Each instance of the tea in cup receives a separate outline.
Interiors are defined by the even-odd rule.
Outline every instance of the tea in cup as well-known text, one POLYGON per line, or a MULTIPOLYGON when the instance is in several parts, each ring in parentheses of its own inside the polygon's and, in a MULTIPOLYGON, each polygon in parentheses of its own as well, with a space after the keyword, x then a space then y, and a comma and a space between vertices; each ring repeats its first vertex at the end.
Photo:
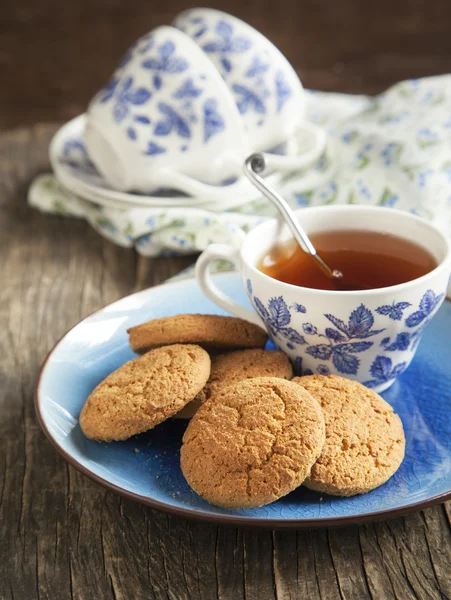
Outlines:
POLYGON ((341 265, 345 279, 356 284, 354 290, 331 289, 312 280, 303 257, 298 262, 299 273, 292 280, 294 261, 284 273, 270 270, 281 260, 270 261, 268 257, 278 257, 289 262, 296 250, 288 245, 292 242, 291 233, 276 220, 266 221, 247 234, 239 250, 227 245, 213 244, 202 253, 196 264, 196 276, 201 289, 210 299, 228 312, 264 327, 277 347, 288 355, 298 371, 304 374, 338 374, 358 381, 380 392, 385 391, 410 364, 425 328, 439 308, 446 296, 451 270, 451 242, 437 227, 419 217, 390 208, 357 206, 323 206, 301 209, 296 214, 309 236, 323 241, 321 250, 327 255, 327 239, 337 241, 338 248, 329 247, 329 267, 338 268, 333 262, 348 244, 348 257, 354 253, 354 263, 344 261, 341 265), (256 312, 238 304, 217 288, 209 274, 209 263, 217 258, 232 261, 240 272, 247 294, 256 312), (363 268, 367 265, 370 270, 369 277, 359 289, 358 254, 359 249, 362 255, 372 249, 373 258, 363 257, 363 268), (370 272, 380 262, 393 265, 390 273, 370 272), (349 248, 353 241, 359 248, 349 248))

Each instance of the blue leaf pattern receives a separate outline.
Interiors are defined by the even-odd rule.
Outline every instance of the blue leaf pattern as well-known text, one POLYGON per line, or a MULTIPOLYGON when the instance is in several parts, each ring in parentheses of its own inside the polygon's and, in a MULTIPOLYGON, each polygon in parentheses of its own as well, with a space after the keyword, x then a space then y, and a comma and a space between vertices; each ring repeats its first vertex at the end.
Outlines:
POLYGON ((231 61, 227 58, 226 57, 222 57, 220 61, 223 68, 225 72, 229 73, 232 69, 232 65, 231 61))
POLYGON ((217 108, 217 101, 214 99, 208 99, 204 104, 204 142, 208 142, 209 139, 215 135, 223 130, 225 125, 223 117, 218 113, 217 108))
POLYGON ((255 305, 257 311, 264 320, 267 321, 269 320, 269 314, 265 307, 260 300, 256 297, 254 297, 254 301, 255 305))
POLYGON ((363 384, 369 387, 375 387, 388 382, 400 375, 407 367, 407 362, 401 362, 394 366, 391 358, 383 356, 377 356, 371 365, 370 372, 373 378, 363 384))
POLYGON ((165 119, 158 122, 154 130, 154 134, 160 136, 165 136, 170 134, 174 129, 178 135, 183 138, 190 138, 191 134, 189 126, 185 119, 166 103, 162 102, 158 104, 159 111, 165 116, 165 119))
POLYGON ((386 351, 404 351, 408 349, 411 342, 411 334, 408 332, 402 332, 397 334, 396 338, 394 342, 390 344, 390 338, 384 338, 381 343, 385 350, 386 351))
POLYGON ((280 333, 285 337, 295 344, 304 345, 307 343, 304 337, 301 335, 294 329, 290 327, 284 327, 280 329, 280 333))
POLYGON ((188 78, 188 79, 184 81, 182 85, 173 93, 173 97, 177 99, 190 98, 195 98, 202 94, 202 89, 198 88, 195 86, 192 78, 188 78))
POLYGON ((116 122, 117 123, 121 123, 127 116, 129 112, 129 109, 126 104, 120 103, 116 103, 114 107, 113 108, 113 115, 116 122))
POLYGON ((150 124, 151 122, 149 118, 147 116, 143 115, 138 115, 134 117, 134 119, 135 121, 140 123, 143 124, 150 124))
POLYGON ((415 327, 420 324, 425 319, 427 315, 423 311, 419 310, 414 313, 408 317, 405 322, 408 327, 415 327))
MULTIPOLYGON (((427 290, 418 305, 418 310, 414 310, 405 320, 406 326, 411 328, 416 325, 420 325, 413 331, 398 331, 393 339, 388 336, 375 341, 367 339, 385 332, 386 328, 374 329, 375 313, 392 321, 401 321, 405 311, 412 306, 410 302, 395 302, 380 306, 372 311, 362 303, 350 312, 347 322, 330 313, 323 314, 334 327, 326 327, 324 333, 320 333, 317 326, 310 322, 305 322, 301 325, 304 335, 319 338, 318 343, 307 342, 297 329, 291 327, 291 317, 290 308, 296 313, 307 313, 306 306, 295 303, 289 307, 282 296, 270 298, 266 307, 257 297, 253 297, 254 306, 269 330, 271 338, 275 340, 277 336, 285 339, 286 348, 294 350, 297 345, 306 345, 304 359, 307 355, 320 363, 313 367, 316 372, 325 374, 331 371, 349 375, 358 375, 362 362, 361 354, 366 352, 378 344, 382 353, 377 355, 371 365, 370 372, 371 378, 364 384, 370 387, 377 387, 390 383, 407 368, 408 364, 425 328, 444 299, 444 294, 436 294, 431 290, 427 290), (408 359, 397 362, 388 354, 395 352, 409 352, 408 359)), ((314 371, 310 369, 304 369, 304 374, 314 371)), ((399 326, 393 324, 392 329, 399 326)))
POLYGON ((390 374, 392 366, 392 360, 388 357, 378 356, 373 363, 370 369, 370 373, 375 379, 382 380, 387 380, 390 374))
MULTIPOLYGON (((189 20, 191 24, 192 24, 196 26, 192 34, 195 39, 202 37, 208 30, 208 26, 206 25, 205 20, 201 17, 194 17, 189 20)), ((180 27, 181 31, 186 31, 186 27, 180 27)))
POLYGON ((277 103, 277 112, 279 113, 290 96, 291 96, 292 92, 291 88, 289 87, 284 78, 284 75, 282 71, 278 71, 275 76, 275 80, 277 103))
POLYGON ((306 352, 315 358, 323 360, 327 360, 331 357, 333 350, 333 346, 326 344, 317 344, 319 345, 309 346, 306 350, 306 352))
POLYGON ((116 82, 115 84, 111 83, 109 90, 107 95, 101 98, 101 102, 105 102, 114 97, 113 115, 116 123, 121 123, 129 114, 131 105, 137 106, 145 104, 151 97, 151 93, 146 89, 141 87, 133 88, 133 77, 127 77, 120 86, 116 82))
POLYGON ((119 80, 118 78, 112 77, 109 81, 101 91, 100 94, 100 99, 99 97, 100 102, 104 103, 110 100, 113 96, 117 87, 119 80))
POLYGON ((410 315, 405 321, 405 324, 410 328, 415 327, 420 324, 433 312, 438 308, 444 298, 444 294, 437 295, 431 290, 427 290, 423 296, 420 302, 419 306, 419 310, 410 315))
POLYGON ((183 72, 187 70, 189 66, 189 64, 185 58, 175 56, 175 44, 169 40, 158 47, 157 51, 159 56, 147 59, 142 62, 142 65, 145 69, 164 72, 170 74, 183 72))
POLYGON ((132 127, 129 127, 127 130, 127 134, 130 139, 135 140, 136 140, 137 136, 136 130, 132 127))
POLYGON ((420 307, 419 305, 420 310, 427 314, 430 314, 434 308, 435 307, 436 299, 434 292, 431 290, 427 290, 425 294, 423 296, 420 302, 420 307))
POLYGON ((347 336, 348 334, 347 328, 344 322, 333 315, 331 314, 325 314, 325 317, 338 329, 347 336))
MULTIPOLYGON (((414 351, 420 342, 423 331, 430 321, 433 315, 440 305, 444 298, 444 294, 436 294, 429 288, 424 294, 419 303, 419 310, 414 310, 404 321, 406 326, 411 329, 418 327, 414 332, 405 331, 398 333, 393 341, 388 337, 384 338, 380 344, 386 352, 405 351, 409 350, 414 351)), ((403 312, 412 304, 407 302, 394 302, 390 305, 383 305, 375 310, 380 314, 386 316, 393 320, 401 320, 403 317, 403 312)))
POLYGON ((251 109, 260 114, 265 114, 266 111, 264 102, 254 91, 240 84, 233 84, 232 89, 238 97, 236 101, 240 114, 246 114, 250 108, 251 109))
POLYGON ((346 340, 346 336, 342 334, 338 331, 332 328, 327 328, 326 327, 325 332, 326 337, 336 342, 342 342, 346 340))
POLYGON ((82 140, 74 138, 68 138, 65 142, 63 148, 64 161, 74 170, 96 175, 97 173, 97 169, 90 159, 85 145, 82 140))
POLYGON ((324 334, 318 334, 316 327, 309 323, 304 324, 304 332, 308 331, 316 334, 321 338, 326 338, 328 343, 322 343, 315 345, 311 345, 306 349, 307 353, 317 359, 324 360, 332 359, 333 364, 339 373, 357 375, 360 364, 360 359, 352 355, 364 352, 373 346, 374 341, 351 341, 357 339, 361 340, 381 333, 385 329, 377 330, 371 329, 374 324, 374 318, 370 310, 365 305, 361 304, 350 314, 347 324, 342 320, 329 313, 324 315, 336 328, 327 327, 324 334))
POLYGON ((412 304, 408 302, 397 302, 399 303, 394 303, 390 305, 384 305, 376 308, 376 312, 381 315, 386 316, 393 320, 401 320, 403 317, 403 311, 412 304))
POLYGON ((295 311, 299 313, 304 313, 304 315, 307 311, 305 306, 301 304, 295 303, 294 303, 293 307, 295 311))
POLYGON ((245 76, 251 78, 255 77, 264 73, 268 70, 269 64, 262 62, 258 56, 255 56, 250 66, 246 72, 245 71, 245 76))
POLYGON ((165 148, 164 148, 153 142, 149 142, 147 150, 144 154, 151 156, 153 156, 161 154, 166 152, 165 148))
POLYGON ((341 349, 335 349, 332 360, 335 367, 340 373, 349 374, 357 374, 359 363, 360 362, 358 358, 347 353, 341 349))
POLYGON ((268 306, 271 317, 276 327, 279 328, 289 324, 291 319, 290 313, 286 304, 281 296, 279 297, 274 297, 269 300, 268 306))
POLYGON ((138 88, 135 90, 130 90, 127 95, 127 101, 134 105, 141 105, 145 103, 150 97, 150 92, 144 88, 138 88))
POLYGON ((302 327, 305 334, 310 335, 315 335, 318 333, 317 328, 310 323, 304 323, 302 327))
POLYGON ((260 299, 254 296, 253 300, 255 308, 269 330, 273 338, 280 337, 284 338, 288 343, 302 345, 306 344, 305 338, 289 325, 291 322, 291 315, 289 309, 282 296, 276 297, 272 297, 268 302, 268 309, 264 306, 260 299))
POLYGON ((222 54, 237 53, 242 53, 248 50, 251 46, 250 40, 242 36, 234 36, 233 27, 230 23, 224 20, 219 20, 215 28, 215 31, 218 37, 213 41, 207 43, 202 46, 203 50, 208 53, 218 53, 222 54))
POLYGON ((339 344, 335 346, 336 350, 343 348, 346 352, 355 353, 359 353, 364 351, 370 348, 373 344, 373 342, 350 342, 352 343, 339 344))
POLYGON ((367 334, 371 328, 374 323, 374 319, 370 310, 366 308, 362 303, 357 309, 352 312, 349 319, 348 328, 348 333, 349 337, 361 337, 367 334))

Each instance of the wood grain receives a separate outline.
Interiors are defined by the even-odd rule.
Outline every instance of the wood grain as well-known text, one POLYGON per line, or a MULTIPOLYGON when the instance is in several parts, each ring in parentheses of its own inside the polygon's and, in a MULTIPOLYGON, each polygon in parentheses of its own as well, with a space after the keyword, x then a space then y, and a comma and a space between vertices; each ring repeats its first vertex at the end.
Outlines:
MULTIPOLYGON (((451 72, 451 3, 447 0, 380 0, 376 3, 363 0, 270 0, 209 0, 200 4, 225 10, 247 21, 268 36, 284 53, 298 72, 306 87, 356 93, 375 93, 402 79, 451 72)), ((63 121, 83 112, 89 100, 108 78, 127 48, 135 39, 159 25, 171 23, 177 13, 193 5, 192 0, 171 0, 167 2, 140 0, 82 0, 75 2, 61 2, 57 0, 15 0, 2 3, 0 14, 0 79, 6 93, 0 94, 0 128, 6 129, 21 125, 54 120, 63 121)))
POLYGON ((434 599, 451 598, 451 506, 439 506, 396 520, 343 529, 276 532, 229 528, 182 520, 127 501, 100 488, 69 467, 46 440, 37 423, 33 407, 33 393, 40 364, 51 347, 66 330, 95 309, 129 293, 158 283, 187 265, 190 259, 141 259, 131 250, 119 249, 100 237, 83 222, 44 215, 28 209, 25 202, 27 186, 36 173, 47 168, 47 144, 56 126, 41 126, 0 135, 0 427, 0 599, 5 600, 64 599, 243 600, 263 600, 434 599))

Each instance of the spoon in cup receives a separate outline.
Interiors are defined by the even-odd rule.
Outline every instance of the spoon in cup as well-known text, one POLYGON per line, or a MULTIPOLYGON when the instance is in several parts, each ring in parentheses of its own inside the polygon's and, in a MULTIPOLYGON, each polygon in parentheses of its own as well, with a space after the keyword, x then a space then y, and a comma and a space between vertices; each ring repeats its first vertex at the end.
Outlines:
POLYGON ((352 291, 357 290, 370 289, 370 287, 355 283, 346 281, 343 272, 328 265, 318 253, 305 231, 302 227, 286 200, 276 192, 269 187, 264 180, 260 177, 270 165, 267 156, 263 153, 254 153, 245 160, 244 173, 249 179, 272 203, 278 210, 293 234, 295 239, 302 250, 313 257, 322 271, 338 291, 352 291))
POLYGON ((280 213, 293 234, 295 239, 303 251, 311 255, 317 261, 318 265, 329 279, 333 280, 335 284, 342 286, 343 273, 336 269, 332 269, 317 252, 307 234, 301 226, 292 210, 284 198, 273 190, 271 190, 260 176, 267 169, 267 160, 264 153, 254 153, 245 160, 244 173, 250 180, 274 205, 280 213))

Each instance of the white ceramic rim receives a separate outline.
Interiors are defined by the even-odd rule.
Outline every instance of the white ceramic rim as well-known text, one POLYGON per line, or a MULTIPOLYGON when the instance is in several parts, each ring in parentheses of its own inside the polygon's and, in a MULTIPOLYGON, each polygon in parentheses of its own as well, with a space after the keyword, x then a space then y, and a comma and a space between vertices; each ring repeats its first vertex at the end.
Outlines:
MULTIPOLYGON (((58 180, 70 191, 88 201, 109 206, 114 203, 118 208, 175 208, 179 207, 188 208, 203 208, 212 210, 214 206, 214 212, 230 209, 261 198, 261 193, 256 188, 248 187, 252 192, 248 198, 234 197, 235 190, 230 186, 224 186, 224 200, 213 200, 207 196, 186 197, 182 196, 169 197, 159 196, 148 196, 116 191, 112 189, 98 187, 92 184, 87 183, 73 176, 69 168, 61 164, 59 160, 62 155, 61 148, 67 136, 67 131, 71 128, 77 129, 77 135, 83 130, 86 120, 86 113, 72 119, 66 123, 56 132, 51 141, 49 149, 49 157, 52 168, 58 180)), ((286 174, 281 172, 271 174, 267 179, 269 185, 277 186, 279 182, 286 174)), ((100 173, 99 177, 103 179, 100 173)))
MULTIPOLYGON (((143 207, 161 207, 162 203, 167 206, 197 206, 208 202, 208 198, 197 198, 180 196, 175 198, 170 197, 166 198, 157 196, 147 196, 116 191, 112 189, 96 187, 97 186, 85 182, 73 176, 68 168, 60 164, 59 160, 62 155, 61 150, 62 146, 67 135, 67 131, 72 128, 77 128, 79 133, 83 130, 86 122, 86 114, 84 113, 67 122, 59 129, 53 137, 50 144, 49 151, 50 162, 57 178, 61 180, 64 185, 69 188, 75 193, 82 195, 86 199, 99 203, 96 199, 100 196, 123 204, 132 205, 139 205, 143 207)), ((103 179, 102 177, 99 172, 99 177, 103 179)))
POLYGON ((379 214, 383 211, 389 216, 394 214, 400 217, 416 222, 434 234, 443 244, 446 249, 445 255, 439 263, 433 270, 418 278, 404 283, 386 287, 366 290, 320 290, 287 283, 272 278, 261 271, 244 257, 249 244, 255 243, 255 238, 261 237, 265 229, 270 229, 279 219, 271 219, 255 227, 245 238, 240 249, 240 257, 243 264, 257 276, 265 279, 268 285, 275 285, 302 292, 307 294, 336 297, 363 297, 385 295, 389 292, 394 293, 407 290, 432 278, 440 272, 447 269, 451 272, 451 240, 436 226, 422 218, 397 209, 384 207, 355 205, 325 205, 298 209, 294 212, 298 217, 308 211, 330 213, 329 218, 335 212, 364 212, 368 213, 375 212, 379 214))

